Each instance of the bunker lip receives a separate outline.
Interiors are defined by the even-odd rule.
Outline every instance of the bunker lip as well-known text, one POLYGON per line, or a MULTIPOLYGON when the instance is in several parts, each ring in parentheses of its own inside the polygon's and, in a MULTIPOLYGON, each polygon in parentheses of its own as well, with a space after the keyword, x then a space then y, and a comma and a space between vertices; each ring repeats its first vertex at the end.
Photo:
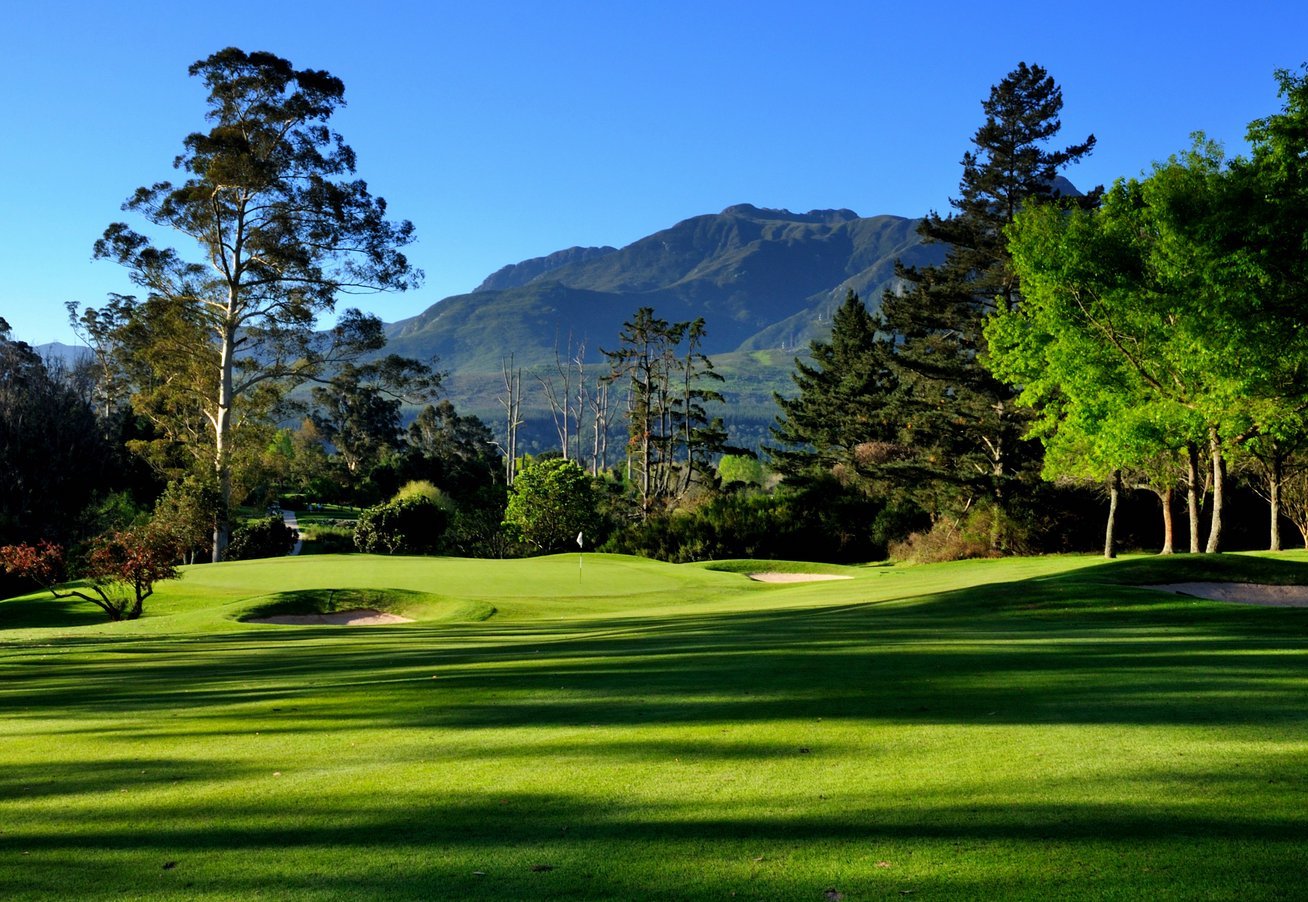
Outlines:
POLYGON ((379 625, 414 622, 413 619, 372 609, 353 609, 341 611, 298 615, 276 615, 248 620, 252 623, 294 625, 333 625, 356 626, 379 625))
POLYGON ((1252 605, 1288 607, 1308 607, 1308 585, 1281 585, 1221 582, 1184 582, 1179 583, 1143 586, 1152 589, 1210 600, 1252 605))
POLYGON ((765 571, 745 574, 752 580, 770 583, 794 583, 852 579, 852 576, 845 575, 810 573, 794 573, 765 571))

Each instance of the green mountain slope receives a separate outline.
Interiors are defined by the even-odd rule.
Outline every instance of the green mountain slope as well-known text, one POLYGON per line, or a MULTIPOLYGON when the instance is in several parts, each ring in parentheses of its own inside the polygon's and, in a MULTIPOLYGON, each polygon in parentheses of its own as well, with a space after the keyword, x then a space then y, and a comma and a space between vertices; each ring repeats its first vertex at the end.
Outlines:
MULTIPOLYGON (((799 213, 737 204, 719 213, 693 217, 621 248, 572 248, 502 268, 473 292, 441 300, 417 316, 388 325, 389 351, 425 359, 438 357, 440 367, 452 373, 447 387, 455 403, 496 423, 503 362, 509 355, 530 374, 553 367, 556 352, 585 342, 587 359, 599 371, 602 349, 614 348, 622 324, 641 306, 652 306, 660 317, 674 321, 704 317, 708 328, 707 351, 727 374, 728 413, 744 433, 759 434, 772 415, 772 391, 786 389, 794 353, 803 353, 809 340, 829 334, 831 313, 851 288, 873 307, 893 284, 896 259, 913 266, 940 260, 942 249, 921 244, 915 219, 886 215, 864 218, 847 209, 799 213)), ((530 419, 544 419, 546 407, 529 374, 523 409, 530 419)))

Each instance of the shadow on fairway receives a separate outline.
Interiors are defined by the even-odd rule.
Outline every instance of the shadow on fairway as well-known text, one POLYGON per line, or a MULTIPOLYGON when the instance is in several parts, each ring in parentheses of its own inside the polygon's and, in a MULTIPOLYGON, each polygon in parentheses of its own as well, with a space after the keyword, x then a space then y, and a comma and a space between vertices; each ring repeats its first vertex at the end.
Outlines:
MULTIPOLYGON (((70 838, 53 822, 48 832, 21 840, 30 867, 0 869, 0 896, 56 898, 76 885, 98 888, 105 895, 197 892, 212 896, 423 899, 446 898, 658 898, 821 898, 836 869, 793 853, 809 843, 843 854, 842 889, 857 898, 933 889, 949 897, 993 898, 1041 892, 1064 898, 1119 894, 1140 899, 1239 886, 1256 897, 1272 897, 1297 884, 1307 859, 1303 821, 1273 816, 1232 821, 1213 810, 1174 805, 971 803, 926 794, 910 806, 835 798, 802 814, 761 813, 756 807, 689 799, 679 804, 635 801, 604 810, 586 804, 581 796, 538 794, 416 793, 399 804, 370 797, 300 798, 292 811, 268 803, 226 808, 222 826, 209 825, 205 806, 136 806, 139 829, 83 828, 70 838), (1050 868, 1050 853, 1076 847, 1098 872, 1050 868), (890 855, 900 873, 883 873, 872 865, 880 853, 890 855), (1003 860, 985 862, 998 843, 1006 848, 1003 860)), ((1196 778, 1238 790, 1238 782, 1224 773, 1206 773, 1196 778)), ((0 854, 11 862, 20 845, 0 834, 0 854)))
MULTIPOLYGON (((12 717, 58 709, 62 713, 149 712, 176 706, 192 724, 210 709, 221 720, 238 704, 269 729, 330 730, 347 723, 459 727, 751 722, 802 717, 925 723, 1011 723, 1235 724, 1302 721, 1303 649, 1308 632, 1308 611, 1214 604, 1117 584, 1164 581, 1191 562, 1145 560, 926 596, 761 612, 599 620, 402 627, 273 629, 206 637, 53 639, 39 656, 18 656, 0 670, 0 700, 12 717), (291 717, 266 711, 298 699, 317 699, 313 709, 291 717)), ((1253 568, 1263 580, 1302 578, 1308 567, 1271 560, 1200 561, 1205 567, 1238 577, 1253 568)), ((88 729, 132 730, 128 721, 88 729)))
POLYGON ((1157 898, 1176 894, 1179 879, 1196 896, 1271 897, 1297 884, 1308 865, 1302 747, 1308 612, 1219 605, 1124 587, 1204 574, 1303 582, 1304 565, 1254 559, 1231 563, 1138 561, 924 596, 747 613, 346 630, 270 629, 176 639, 86 637, 6 649, 0 664, 0 704, 11 728, 58 748, 62 732, 92 739, 114 759, 91 763, 45 760, 0 768, 0 801, 43 808, 20 835, 0 831, 0 897, 67 897, 72 888, 119 896, 386 898, 812 898, 837 885, 847 898, 894 897, 907 889, 923 897, 1157 898), (922 781, 910 791, 819 796, 828 768, 866 754, 869 779, 879 775, 874 729, 907 725, 1083 725, 1278 728, 1282 742, 1262 747, 1245 770, 1159 758, 1123 761, 1102 776, 1086 769, 1029 786, 1016 775, 998 794, 969 796, 966 780, 922 781), (489 754, 488 769, 530 773, 578 757, 631 768, 627 789, 609 791, 601 808, 583 784, 573 792, 461 786, 454 792, 387 782, 388 768, 416 774, 489 754), (391 746, 364 788, 348 783, 350 771, 284 774, 240 762, 275 760, 252 745, 319 733, 324 747, 354 728, 423 736, 423 743, 391 746), (845 731, 803 747, 764 731, 737 740, 727 729, 820 720, 845 731), (770 766, 776 784, 743 802, 722 791, 719 770, 760 766, 770 766), (224 761, 134 752, 173 739, 243 750, 224 761), (460 737, 501 727, 524 731, 516 747, 488 751, 460 737), (684 800, 651 796, 642 784, 676 779, 688 786, 684 800))

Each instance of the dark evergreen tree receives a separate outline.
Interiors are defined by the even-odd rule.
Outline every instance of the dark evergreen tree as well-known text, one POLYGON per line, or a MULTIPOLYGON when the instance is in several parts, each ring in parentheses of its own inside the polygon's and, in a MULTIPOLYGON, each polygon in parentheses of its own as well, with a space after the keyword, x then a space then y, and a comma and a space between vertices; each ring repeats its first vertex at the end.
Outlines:
POLYGON ((771 432, 777 444, 766 448, 775 469, 791 483, 804 484, 818 478, 834 476, 847 484, 874 471, 892 455, 897 430, 886 406, 897 383, 888 366, 889 342, 878 334, 879 324, 852 290, 833 316, 831 340, 810 342, 810 363, 796 357, 792 378, 799 392, 793 397, 774 396, 781 411, 771 432))
POLYGON ((56 378, 38 354, 27 343, 12 339, 8 323, 0 317, 0 475, 0 543, 33 542, 41 538, 64 543, 82 532, 79 516, 97 494, 114 488, 112 474, 106 470, 115 457, 89 404, 56 378))
MULTIPOLYGON (((935 267, 899 269, 904 288, 884 296, 881 313, 895 338, 891 366, 899 383, 896 404, 902 428, 901 437, 913 464, 901 470, 917 488, 918 502, 937 514, 987 498, 1004 511, 1019 500, 1017 486, 1034 479, 1039 469, 1039 447, 1024 439, 1028 416, 1014 405, 1015 390, 994 378, 984 366, 985 346, 982 323, 991 311, 1020 305, 1020 288, 1012 266, 1004 230, 1022 206, 1060 199, 1059 170, 1089 154, 1095 137, 1057 151, 1047 146, 1061 128, 1062 91, 1042 67, 1022 63, 992 89, 983 106, 985 121, 973 137, 974 149, 964 154, 960 196, 950 201, 956 212, 944 218, 932 211, 919 228, 925 239, 950 245, 944 263, 935 267)), ((1092 204, 1099 190, 1075 201, 1092 204)))

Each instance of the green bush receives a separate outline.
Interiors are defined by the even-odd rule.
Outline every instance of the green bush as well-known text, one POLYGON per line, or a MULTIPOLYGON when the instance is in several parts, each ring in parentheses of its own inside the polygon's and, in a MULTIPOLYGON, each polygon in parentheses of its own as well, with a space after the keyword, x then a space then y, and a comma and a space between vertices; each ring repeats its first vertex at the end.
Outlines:
POLYGON ((538 458, 525 461, 510 490, 504 516, 504 524, 512 536, 542 554, 574 548, 579 532, 591 543, 601 527, 596 498, 591 479, 576 462, 559 458, 538 458))
POLYGON ((960 517, 942 516, 927 530, 912 533, 901 542, 892 543, 889 550, 891 559, 928 563, 996 556, 1008 549, 1019 549, 1019 553, 1025 548, 1027 537, 1021 525, 993 506, 976 507, 960 517))
POLYGON ((448 513, 427 497, 420 496, 400 498, 365 510, 360 517, 354 531, 354 545, 360 551, 367 553, 400 554, 434 554, 450 519, 448 513))
POLYGON ((399 489, 391 500, 396 501, 411 498, 424 498, 443 508, 449 508, 450 504, 448 499, 444 492, 428 480, 414 480, 406 483, 399 489))
POLYGON ((242 525, 233 530, 227 550, 226 560, 246 560, 281 556, 289 554, 298 540, 298 531, 286 525, 281 517, 272 516, 242 525))

